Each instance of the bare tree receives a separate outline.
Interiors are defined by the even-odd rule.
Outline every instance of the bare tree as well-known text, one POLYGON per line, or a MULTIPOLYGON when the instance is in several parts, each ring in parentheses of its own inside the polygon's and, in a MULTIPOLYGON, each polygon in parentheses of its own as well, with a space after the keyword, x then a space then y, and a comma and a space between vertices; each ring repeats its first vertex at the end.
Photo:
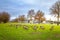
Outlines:
POLYGON ((35 13, 33 9, 29 10, 27 17, 31 19, 28 19, 31 21, 35 13))
POLYGON ((59 25, 59 21, 60 13, 60 0, 58 1, 53 5, 52 5, 51 9, 50 7, 51 13, 49 13, 57 17, 57 25, 59 25))
POLYGON ((35 16, 35 18, 34 16, 35 20, 38 20, 39 22, 39 23, 45 20, 44 13, 41 11, 39 9, 35 16))

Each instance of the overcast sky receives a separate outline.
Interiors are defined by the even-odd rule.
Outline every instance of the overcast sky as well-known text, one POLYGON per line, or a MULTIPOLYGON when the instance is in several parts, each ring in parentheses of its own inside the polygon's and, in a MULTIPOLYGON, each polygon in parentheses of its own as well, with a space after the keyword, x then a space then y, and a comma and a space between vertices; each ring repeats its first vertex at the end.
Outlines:
POLYGON ((0 0, 0 12, 5 11, 10 13, 11 17, 11 19, 15 19, 14 18, 19 16, 20 15, 24 15, 22 14, 26 15, 27 15, 27 14, 30 9, 34 9, 35 11, 35 12, 39 10, 43 11, 45 14, 45 16, 48 20, 50 18, 49 13, 50 12, 49 9, 57 0, 0 0))

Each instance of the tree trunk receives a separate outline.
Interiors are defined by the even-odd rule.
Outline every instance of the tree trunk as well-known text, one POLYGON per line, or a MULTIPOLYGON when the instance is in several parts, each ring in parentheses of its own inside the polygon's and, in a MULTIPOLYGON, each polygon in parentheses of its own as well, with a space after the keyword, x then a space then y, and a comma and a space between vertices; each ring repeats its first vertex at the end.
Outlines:
POLYGON ((57 21, 57 25, 59 25, 59 12, 58 14, 57 21))
POLYGON ((59 10, 60 12, 59 6, 58 4, 58 14, 57 21, 57 25, 59 25, 59 14, 60 16, 59 12, 60 14, 59 10))
POLYGON ((40 20, 39 23, 40 25, 40 20))

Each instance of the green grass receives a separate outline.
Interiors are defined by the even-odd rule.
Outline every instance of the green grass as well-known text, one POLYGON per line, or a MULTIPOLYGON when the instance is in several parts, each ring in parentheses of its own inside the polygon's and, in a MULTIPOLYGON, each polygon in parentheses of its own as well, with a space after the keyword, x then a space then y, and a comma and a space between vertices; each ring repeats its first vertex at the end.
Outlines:
POLYGON ((53 30, 49 30, 52 25, 52 24, 33 24, 21 23, 7 23, 5 24, 0 24, 0 40, 60 40, 60 26, 54 25, 53 24, 54 27, 54 29, 53 30), (24 29, 23 26, 19 26, 16 30, 16 28, 17 27, 13 26, 17 24, 19 24, 28 26, 28 30, 24 29), (36 26, 38 27, 37 30, 33 30, 33 27, 36 26), (44 26, 45 28, 43 31, 40 27, 40 26, 44 26), (12 26, 9 25, 12 24, 12 26))

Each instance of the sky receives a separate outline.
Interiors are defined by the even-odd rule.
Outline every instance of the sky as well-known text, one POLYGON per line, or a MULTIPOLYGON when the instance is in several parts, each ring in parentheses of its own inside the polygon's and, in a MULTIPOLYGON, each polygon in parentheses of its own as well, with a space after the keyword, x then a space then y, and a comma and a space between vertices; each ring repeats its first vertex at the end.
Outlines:
POLYGON ((11 19, 13 19, 19 16, 20 15, 27 15, 29 10, 34 9, 36 13, 39 9, 40 10, 43 11, 47 20, 49 20, 51 18, 52 21, 54 19, 55 21, 55 18, 53 16, 51 17, 49 8, 50 10, 51 6, 58 0, 0 0, 0 12, 6 11, 7 12, 11 15, 11 19))

